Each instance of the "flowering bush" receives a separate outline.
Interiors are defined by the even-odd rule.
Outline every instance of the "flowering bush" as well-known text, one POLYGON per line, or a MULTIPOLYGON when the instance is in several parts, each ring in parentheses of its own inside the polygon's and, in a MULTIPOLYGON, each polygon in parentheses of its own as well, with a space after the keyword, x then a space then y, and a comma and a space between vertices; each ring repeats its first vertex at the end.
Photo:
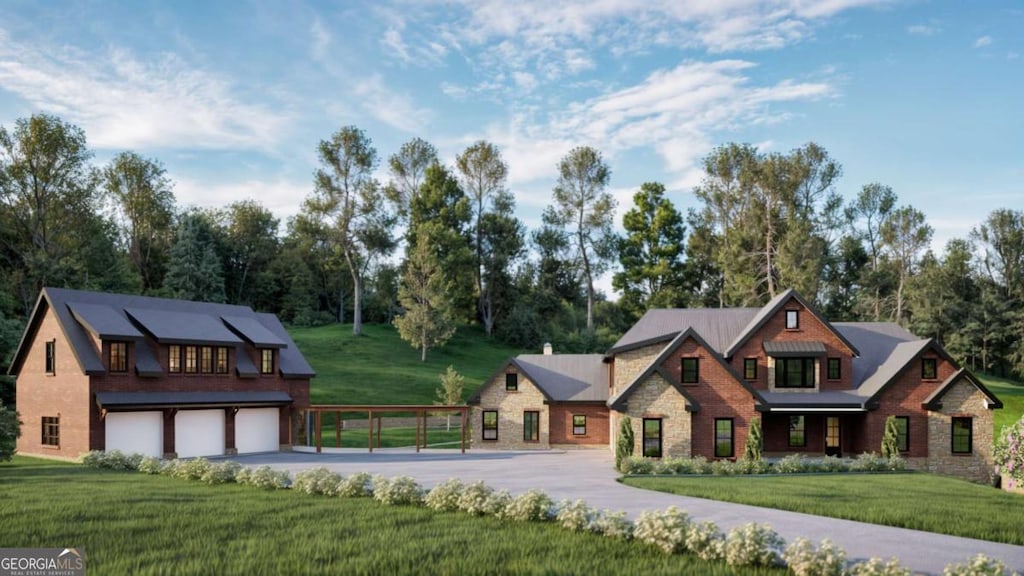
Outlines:
POLYGON ((425 505, 432 510, 448 512, 458 511, 460 496, 464 489, 464 484, 458 479, 453 478, 437 485, 428 492, 424 499, 425 505))
POLYGON ((734 466, 737 474, 763 474, 769 472, 771 469, 771 465, 766 461, 762 459, 757 460, 753 460, 741 458, 742 459, 737 460, 734 466))
POLYGON ((815 550, 814 546, 807 538, 797 538, 784 551, 782 557, 791 571, 797 576, 841 576, 846 562, 846 552, 827 539, 822 541, 819 548, 815 550))
POLYGON ((777 461, 774 465, 774 471, 780 473, 801 473, 809 471, 810 466, 806 458, 801 454, 790 454, 777 461))
POLYGON ((530 490, 525 493, 515 497, 511 501, 500 514, 501 517, 519 521, 545 521, 551 519, 553 503, 546 493, 536 490, 530 490))
POLYGON ((890 471, 903 470, 905 467, 905 461, 897 455, 887 458, 878 455, 874 453, 861 453, 850 466, 850 471, 872 472, 892 470, 890 471))
POLYGON ((596 532, 609 537, 624 539, 629 539, 633 536, 634 525, 627 517, 624 511, 613 512, 606 509, 599 513, 594 519, 592 523, 592 529, 596 532))
POLYGON ((1012 426, 1005 427, 994 445, 994 460, 999 472, 1008 478, 1010 489, 1016 485, 1024 483, 1024 417, 1012 426))
POLYGON ((197 458, 190 460, 178 460, 170 471, 170 475, 177 478, 192 480, 200 480, 209 469, 212 464, 204 458, 197 458))
POLYGON ((566 500, 561 501, 557 507, 555 517, 556 522, 564 528, 574 531, 582 532, 595 530, 592 525, 597 514, 596 510, 587 506, 585 501, 579 499, 573 502, 566 500))
POLYGON ((508 507, 513 503, 513 498, 508 490, 501 490, 491 492, 484 503, 483 513, 495 516, 500 518, 504 516, 508 507))
POLYGON ((336 495, 343 497, 367 497, 372 496, 373 492, 371 486, 372 477, 367 473, 355 473, 341 480, 337 488, 336 495))
POLYGON ((709 521, 695 523, 690 526, 686 537, 686 548, 703 560, 708 561, 720 560, 724 558, 724 536, 719 530, 716 523, 709 521))
POLYGON ((884 560, 880 558, 871 558, 869 560, 855 564, 847 569, 846 573, 850 576, 911 576, 911 571, 901 565, 896 557, 888 560, 884 560))
POLYGON ((1006 568, 1003 563, 994 559, 988 557, 983 554, 978 554, 963 564, 951 564, 945 567, 943 574, 945 576, 1005 576, 1006 572, 1006 568))
POLYGON ((255 469, 244 468, 238 471, 236 475, 236 482, 240 484, 245 484, 263 489, 281 489, 288 488, 291 484, 291 480, 287 471, 281 470, 280 471, 274 470, 268 466, 263 466, 255 469))
POLYGON ((849 471, 850 467, 848 463, 839 457, 833 455, 829 455, 820 460, 819 469, 824 472, 844 472, 849 471))
POLYGON ((82 456, 81 461, 84 465, 95 468, 125 471, 136 471, 144 456, 140 454, 133 454, 127 455, 117 450, 107 452, 95 450, 97 451, 91 451, 82 456))
POLYGON ((382 476, 375 476, 373 480, 373 498, 377 501, 387 505, 413 505, 421 503, 423 499, 423 489, 414 479, 408 476, 401 476, 388 479, 382 476))
POLYGON ((297 472, 291 487, 295 490, 314 495, 320 494, 330 496, 337 495, 341 480, 341 476, 322 467, 297 472))
POLYGON ((678 553, 686 551, 686 540, 690 524, 689 515, 684 511, 678 509, 674 506, 671 506, 663 512, 642 512, 635 523, 634 535, 636 539, 661 548, 666 553, 678 553))
POLYGON ((464 486, 458 498, 457 505, 458 509, 469 514, 478 516, 487 513, 496 513, 487 505, 494 491, 481 481, 473 483, 464 486))
POLYGON ((239 463, 231 461, 217 462, 219 463, 210 464, 198 480, 208 484, 219 484, 236 482, 237 473, 243 468, 239 463))
POLYGON ((785 543, 782 539, 768 524, 749 523, 739 527, 732 529, 726 538, 725 545, 725 558, 727 563, 732 566, 771 566, 779 561, 779 552, 785 543))
POLYGON ((156 474, 161 474, 166 465, 166 462, 158 458, 152 457, 145 457, 139 462, 138 471, 145 474, 155 475, 156 474))

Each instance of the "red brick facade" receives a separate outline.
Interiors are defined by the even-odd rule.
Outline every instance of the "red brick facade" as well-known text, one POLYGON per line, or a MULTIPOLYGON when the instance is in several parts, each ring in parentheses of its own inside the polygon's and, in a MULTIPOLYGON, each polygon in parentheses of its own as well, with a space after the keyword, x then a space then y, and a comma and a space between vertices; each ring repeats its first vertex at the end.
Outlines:
POLYGON ((549 425, 550 429, 550 444, 555 445, 607 445, 609 441, 609 411, 607 406, 603 404, 563 403, 553 403, 550 407, 549 425), (575 414, 585 416, 585 435, 574 435, 573 418, 575 414))

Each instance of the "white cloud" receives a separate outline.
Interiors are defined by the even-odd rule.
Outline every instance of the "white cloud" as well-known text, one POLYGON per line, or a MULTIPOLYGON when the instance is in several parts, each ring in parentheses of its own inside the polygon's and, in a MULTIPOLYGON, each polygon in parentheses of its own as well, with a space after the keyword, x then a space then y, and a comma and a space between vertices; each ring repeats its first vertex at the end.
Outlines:
POLYGON ((316 17, 313 21, 310 28, 311 44, 310 52, 311 56, 314 60, 320 61, 324 60, 327 54, 327 50, 332 40, 330 33, 328 32, 320 18, 316 17))
POLYGON ((907 32, 912 35, 925 36, 932 36, 942 31, 938 26, 927 24, 917 24, 907 27, 907 32))
POLYGON ((399 130, 411 133, 416 133, 421 131, 433 117, 433 113, 427 109, 418 107, 412 98, 406 95, 395 92, 388 88, 379 74, 375 74, 354 84, 352 88, 359 104, 371 115, 382 122, 399 130))
POLYGON ((301 207, 301 203, 311 191, 311 181, 299 183, 280 178, 272 180, 256 179, 225 183, 211 183, 207 177, 200 181, 189 178, 179 178, 175 180, 174 192, 179 203, 185 206, 220 208, 232 203, 248 199, 256 200, 282 220, 282 227, 287 218, 298 213, 301 207))
POLYGON ((973 47, 978 48, 989 46, 993 43, 993 38, 987 35, 986 36, 982 36, 976 39, 973 47))
POLYGON ((410 63, 414 60, 409 53, 409 49, 402 38, 401 33, 396 28, 392 27, 386 31, 381 41, 386 48, 390 49, 391 53, 404 63, 410 63))
POLYGON ((56 113, 81 126, 88 135, 90 144, 99 148, 147 148, 151 147, 220 149, 237 148, 269 148, 277 141, 288 122, 287 115, 263 105, 248 103, 237 96, 231 83, 223 77, 210 71, 191 67, 176 54, 166 53, 151 60, 141 60, 127 50, 113 48, 101 53, 87 53, 71 48, 32 47, 12 42, 4 31, 0 29, 0 87, 18 95, 38 109, 56 113))
POLYGON ((533 74, 526 72, 517 72, 512 73, 516 86, 525 91, 528 92, 532 91, 537 85, 537 81, 533 74))

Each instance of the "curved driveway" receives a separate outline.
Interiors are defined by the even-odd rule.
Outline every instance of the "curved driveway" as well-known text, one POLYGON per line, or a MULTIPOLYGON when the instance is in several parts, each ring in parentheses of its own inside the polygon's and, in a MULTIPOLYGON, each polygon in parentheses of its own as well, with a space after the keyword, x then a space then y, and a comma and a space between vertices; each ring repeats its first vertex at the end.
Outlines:
POLYGON ((610 455, 606 450, 553 451, 491 451, 475 449, 463 455, 456 450, 427 450, 417 453, 409 449, 384 449, 371 453, 353 449, 320 454, 294 452, 238 456, 231 458, 247 466, 268 465, 293 472, 322 466, 343 475, 361 472, 390 476, 409 475, 428 488, 449 478, 458 478, 466 483, 481 480, 491 487, 507 489, 515 494, 534 488, 544 490, 556 501, 582 499, 593 507, 626 511, 632 518, 644 510, 659 510, 674 505, 685 510, 696 520, 713 520, 723 531, 747 522, 767 522, 788 542, 802 535, 816 542, 827 537, 845 549, 850 560, 895 556, 916 572, 940 574, 944 566, 952 562, 961 562, 980 552, 1003 561, 1013 570, 1024 572, 1024 547, 770 509, 636 489, 617 482, 610 455))

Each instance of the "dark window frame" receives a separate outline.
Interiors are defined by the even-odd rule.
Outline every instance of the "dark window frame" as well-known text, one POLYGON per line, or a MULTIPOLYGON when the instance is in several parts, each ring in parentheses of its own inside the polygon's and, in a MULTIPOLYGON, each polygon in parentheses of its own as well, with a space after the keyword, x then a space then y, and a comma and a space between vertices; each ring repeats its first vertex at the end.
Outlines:
POLYGON ((44 446, 60 448, 60 415, 56 416, 45 416, 41 417, 41 444, 44 446))
POLYGON ((680 382, 683 384, 695 384, 699 383, 700 375, 700 357, 682 357, 680 368, 681 366, 680 382), (688 370, 692 373, 692 379, 687 377, 687 364, 692 362, 692 370, 688 370))
POLYGON ((899 452, 908 452, 910 447, 910 418, 907 416, 894 416, 897 426, 897 445, 899 452), (902 431, 901 428, 901 421, 902 423, 902 431))
POLYGON ((214 362, 214 372, 217 374, 227 374, 229 371, 229 356, 228 347, 216 347, 214 362))
POLYGON ((274 372, 274 349, 270 348, 260 349, 260 375, 272 375, 274 372))
POLYGON ((572 414, 572 436, 586 436, 587 432, 587 418, 585 414, 572 414), (582 418, 581 419, 582 424, 578 424, 578 418, 582 418))
POLYGON ((815 376, 816 363, 814 357, 798 357, 794 358, 776 358, 774 388, 803 389, 812 389, 816 387, 815 376), (789 366, 789 361, 800 361, 802 366, 801 374, 802 372, 801 384, 795 385, 788 384, 789 366))
POLYGON ((214 366, 214 358, 213 347, 209 346, 202 346, 199 351, 199 372, 203 374, 212 374, 214 366))
POLYGON ((786 310, 785 325, 786 330, 797 330, 800 328, 799 315, 799 310, 786 310))
POLYGON ((788 440, 788 447, 807 447, 806 418, 804 415, 792 415, 789 417, 788 440), (794 442, 794 432, 799 432, 800 442, 794 442), (794 424, 799 421, 799 426, 794 424))
POLYGON ((842 376, 841 358, 837 357, 830 357, 827 359, 826 376, 826 380, 840 380, 842 376), (835 369, 833 373, 833 368, 835 369))
POLYGON ((182 364, 184 374, 197 374, 198 372, 199 365, 198 361, 199 347, 194 345, 187 345, 183 347, 183 360, 182 364))
POLYGON ((717 458, 731 458, 735 456, 735 427, 733 418, 716 418, 714 421, 714 456, 717 458), (728 443, 729 449, 728 454, 720 453, 719 447, 720 442, 726 438, 720 435, 719 423, 728 423, 728 443))
POLYGON ((745 358, 743 366, 745 380, 756 380, 757 378, 758 358, 754 357, 755 358, 745 358))
POLYGON ((523 442, 534 443, 540 442, 540 411, 534 410, 524 410, 523 415, 523 442))
POLYGON ((951 420, 951 452, 954 454, 973 454, 973 417, 953 417, 951 420), (958 438, 963 439, 963 428, 958 432, 958 424, 962 425, 966 420, 966 450, 963 449, 957 450, 957 442, 958 438))
POLYGON ((482 415, 481 427, 482 433, 482 440, 489 441, 498 441, 498 410, 483 410, 482 415), (488 415, 490 415, 493 414, 493 426, 488 426, 488 415), (489 431, 493 431, 493 437, 489 439, 488 434, 489 431))
POLYGON ((663 455, 663 418, 642 418, 641 450, 643 457, 650 458, 661 458, 663 455), (656 436, 648 436, 648 423, 656 425, 657 432, 656 436), (648 441, 654 441, 656 444, 656 450, 648 450, 648 441))
POLYGON ((505 391, 518 392, 518 373, 505 373, 505 391))
POLYGON ((182 353, 182 346, 178 345, 168 345, 168 369, 169 373, 179 374, 183 372, 182 353))
POLYGON ((124 373, 128 372, 128 347, 127 342, 121 341, 111 341, 108 345, 108 370, 112 373, 124 373), (120 351, 115 355, 115 350, 120 351))
POLYGON ((45 373, 51 375, 56 373, 56 338, 45 342, 45 358, 44 365, 45 373))
POLYGON ((921 378, 924 380, 938 380, 938 373, 937 369, 938 365, 936 358, 922 358, 921 367, 921 378))

